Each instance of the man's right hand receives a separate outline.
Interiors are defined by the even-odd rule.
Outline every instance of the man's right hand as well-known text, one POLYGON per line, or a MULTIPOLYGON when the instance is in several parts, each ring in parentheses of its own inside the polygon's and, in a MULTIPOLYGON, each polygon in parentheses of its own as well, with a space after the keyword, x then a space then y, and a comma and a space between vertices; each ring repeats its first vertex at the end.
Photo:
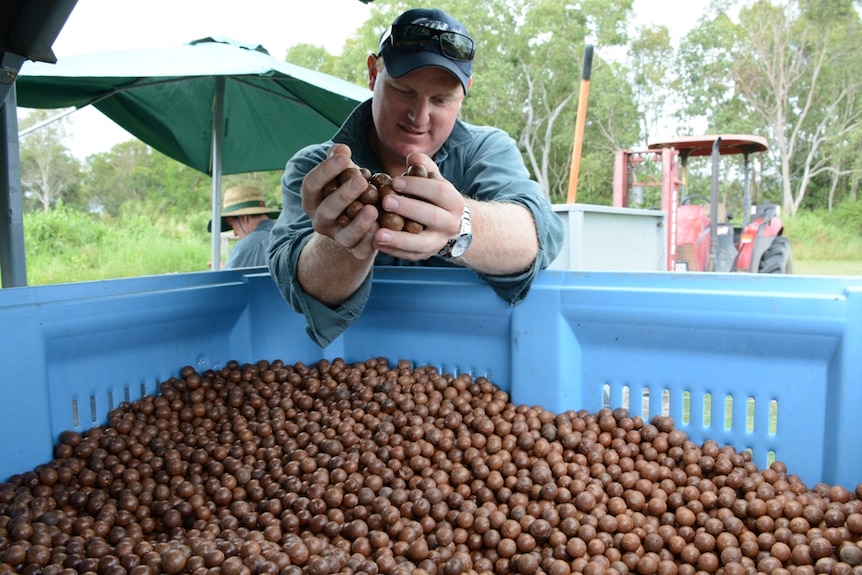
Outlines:
POLYGON ((303 181, 301 190, 303 211, 308 215, 316 232, 329 238, 342 248, 349 251, 357 260, 365 260, 377 255, 372 243, 375 232, 379 229, 377 207, 367 204, 345 227, 339 222, 339 218, 346 208, 361 195, 368 185, 367 181, 359 174, 339 185, 333 191, 326 192, 331 183, 346 169, 357 166, 351 161, 351 149, 343 144, 335 144, 329 151, 326 159, 308 173, 303 181))

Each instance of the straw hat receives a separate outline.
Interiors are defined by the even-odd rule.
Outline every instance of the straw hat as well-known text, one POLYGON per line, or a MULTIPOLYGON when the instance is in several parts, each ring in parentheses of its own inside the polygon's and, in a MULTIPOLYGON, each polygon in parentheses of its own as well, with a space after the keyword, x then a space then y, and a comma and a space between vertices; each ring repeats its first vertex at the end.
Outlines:
MULTIPOLYGON (((274 218, 278 217, 280 210, 266 207, 264 194, 262 190, 256 187, 246 186, 237 186, 225 190, 221 215, 221 231, 228 231, 232 229, 225 219, 233 216, 266 214, 274 218)), ((207 226, 208 233, 212 231, 212 219, 207 226)))

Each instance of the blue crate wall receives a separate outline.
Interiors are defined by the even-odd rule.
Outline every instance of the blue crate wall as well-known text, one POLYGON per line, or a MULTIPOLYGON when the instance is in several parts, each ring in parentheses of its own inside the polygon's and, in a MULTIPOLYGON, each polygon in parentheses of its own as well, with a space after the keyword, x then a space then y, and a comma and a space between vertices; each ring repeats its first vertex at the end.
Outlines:
POLYGON ((289 309, 267 273, 248 278, 249 310, 243 320, 247 320, 252 352, 247 361, 281 359, 288 362, 341 358, 349 363, 384 356, 393 365, 404 358, 415 366, 429 365, 447 373, 491 377, 507 390, 511 378, 509 364, 512 356, 509 336, 512 308, 501 299, 483 282, 476 280, 474 274, 454 269, 431 270, 382 269, 375 270, 373 294, 363 313, 350 328, 323 350, 317 347, 305 333, 303 317, 289 309))
POLYGON ((518 402, 535 401, 554 410, 624 407, 647 420, 655 414, 666 414, 697 443, 713 438, 721 445, 750 450, 761 468, 778 458, 809 485, 821 481, 853 487, 862 480, 862 451, 855 440, 862 432, 859 418, 852 415, 862 403, 862 370, 860 305, 859 279, 692 274, 575 274, 560 279, 560 289, 540 286, 516 317, 514 332, 531 332, 532 340, 522 343, 524 362, 514 376, 513 399, 518 402), (538 325, 544 325, 552 335, 550 348, 538 333, 538 325), (539 381, 534 375, 548 370, 549 363, 552 371, 539 381))
POLYGON ((0 307, 5 327, 0 348, 3 405, 0 420, 0 479, 50 460, 55 440, 66 429, 83 430, 106 423, 109 411, 123 402, 158 392, 159 383, 179 374, 180 367, 189 364, 210 369, 234 351, 244 348, 243 340, 234 337, 234 327, 247 308, 248 296, 242 277, 213 274, 186 274, 161 277, 0 290, 0 307))
POLYGON ((265 271, 223 271, 56 286, 0 290, 0 312, 7 327, 0 336, 0 394, 0 480, 49 460, 59 432, 104 423, 111 407, 157 391, 158 384, 190 364, 200 370, 219 367, 232 358, 245 363, 261 359, 312 362, 323 357, 359 361, 378 356, 438 367, 442 371, 486 376, 510 394, 513 402, 542 406, 555 411, 623 406, 646 417, 667 412, 697 443, 709 439, 753 451, 759 465, 777 456, 809 484, 820 481, 854 487, 862 478, 862 458, 856 440, 862 433, 862 419, 856 414, 862 402, 862 280, 851 278, 760 277, 739 275, 542 272, 523 305, 509 307, 469 270, 376 270, 373 293, 363 317, 326 349, 320 349, 305 335, 303 318, 288 308, 265 271))

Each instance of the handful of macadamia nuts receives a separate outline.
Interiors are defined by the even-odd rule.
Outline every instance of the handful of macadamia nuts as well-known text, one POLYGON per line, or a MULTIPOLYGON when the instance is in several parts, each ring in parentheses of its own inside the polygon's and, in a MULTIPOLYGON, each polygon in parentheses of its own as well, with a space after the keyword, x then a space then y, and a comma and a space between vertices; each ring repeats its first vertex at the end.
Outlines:
MULTIPOLYGON (((357 176, 363 177, 368 183, 366 190, 342 212, 338 219, 339 226, 346 227, 366 205, 375 205, 379 211, 378 222, 381 227, 396 231, 406 231, 410 233, 418 234, 424 229, 423 225, 392 212, 384 211, 382 203, 384 198, 395 191, 391 187, 392 178, 388 174, 381 172, 373 173, 366 168, 354 166, 344 170, 324 187, 324 197, 332 193, 340 186, 357 176)), ((431 173, 423 166, 419 164, 409 165, 403 176, 424 177, 434 179, 440 179, 439 174, 431 173)), ((329 158, 335 153, 340 144, 335 144, 329 151, 329 158)))

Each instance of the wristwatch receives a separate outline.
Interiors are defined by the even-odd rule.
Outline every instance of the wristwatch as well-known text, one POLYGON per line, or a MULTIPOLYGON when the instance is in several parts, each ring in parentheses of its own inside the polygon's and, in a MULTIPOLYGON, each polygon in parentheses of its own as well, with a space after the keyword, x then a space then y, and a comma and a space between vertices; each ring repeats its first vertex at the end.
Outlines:
POLYGON ((437 256, 447 260, 453 260, 464 254, 471 244, 472 240, 471 213, 470 206, 466 202, 461 217, 459 234, 449 240, 437 254, 437 256))

